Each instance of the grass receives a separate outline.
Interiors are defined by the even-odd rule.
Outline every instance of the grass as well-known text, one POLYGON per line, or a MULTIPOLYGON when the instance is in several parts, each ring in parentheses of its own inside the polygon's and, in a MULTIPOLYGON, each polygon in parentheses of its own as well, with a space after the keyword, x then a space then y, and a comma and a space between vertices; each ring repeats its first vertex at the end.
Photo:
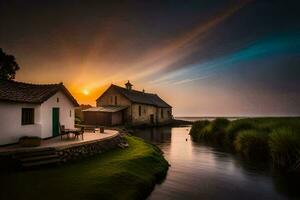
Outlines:
POLYGON ((254 128, 253 122, 252 122, 248 120, 236 120, 232 122, 226 127, 226 130, 225 141, 228 146, 229 143, 229 145, 233 144, 239 132, 246 130, 250 130, 254 128))
POLYGON ((158 148, 137 138, 126 136, 125 138, 129 144, 129 147, 125 149, 116 149, 90 159, 77 162, 56 167, 30 171, 24 171, 1 175, 1 188, 0 199, 32 199, 30 200, 41 199, 49 200, 58 199, 72 200, 81 199, 138 199, 145 198, 152 190, 156 182, 162 179, 166 174, 168 168, 168 164, 161 154, 158 148))
POLYGON ((199 121, 195 122, 191 130, 191 134, 194 140, 200 140, 212 142, 218 144, 222 144, 232 149, 236 152, 241 154, 245 158, 253 160, 269 160, 273 162, 274 166, 291 170, 300 170, 300 118, 295 117, 291 118, 248 118, 227 122, 217 119, 211 122, 206 121, 204 122, 199 121))
POLYGON ((200 139, 204 140, 208 142, 221 142, 222 140, 225 136, 225 129, 229 123, 230 122, 226 119, 222 118, 217 118, 217 119, 211 122, 207 121, 208 120, 195 122, 191 129, 190 133, 194 139, 200 139))
POLYGON ((289 127, 284 127, 282 128, 278 128, 272 131, 269 142, 270 149, 272 158, 273 158, 274 164, 280 167, 287 167, 292 166, 290 167, 299 169, 300 157, 300 134, 295 130, 289 127))
POLYGON ((244 156, 251 159, 256 160, 268 159, 269 155, 268 138, 268 133, 259 131, 254 129, 255 130, 244 130, 239 133, 236 138, 234 142, 235 147, 236 151, 240 153, 244 156))
POLYGON ((211 123, 207 120, 203 120, 205 121, 198 121, 194 123, 190 131, 190 135, 196 140, 200 139, 204 139, 205 138, 205 134, 206 134, 202 129, 207 126, 207 125, 211 123))

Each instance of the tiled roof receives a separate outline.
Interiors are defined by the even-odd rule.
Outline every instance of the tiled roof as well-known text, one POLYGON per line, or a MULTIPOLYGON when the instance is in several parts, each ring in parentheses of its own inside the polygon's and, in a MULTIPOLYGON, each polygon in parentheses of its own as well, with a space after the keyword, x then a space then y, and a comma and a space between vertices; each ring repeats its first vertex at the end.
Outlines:
POLYGON ((7 101, 25 103, 38 103, 36 104, 42 103, 48 99, 58 91, 62 91, 75 106, 79 106, 76 100, 75 99, 62 83, 56 84, 32 84, 13 81, 4 80, 0 80, 0 100, 3 101, 7 101))
POLYGON ((83 110, 84 113, 86 111, 95 112, 99 111, 104 112, 117 112, 125 109, 129 106, 104 106, 102 107, 94 107, 83 110))
MULTIPOLYGON (((114 86, 113 84, 109 87, 115 89, 115 90, 123 95, 132 102, 137 103, 152 105, 159 107, 169 108, 172 107, 163 100, 156 94, 147 93, 135 90, 129 90, 125 88, 115 85, 114 86)), ((102 95, 98 98, 99 99, 102 95)))

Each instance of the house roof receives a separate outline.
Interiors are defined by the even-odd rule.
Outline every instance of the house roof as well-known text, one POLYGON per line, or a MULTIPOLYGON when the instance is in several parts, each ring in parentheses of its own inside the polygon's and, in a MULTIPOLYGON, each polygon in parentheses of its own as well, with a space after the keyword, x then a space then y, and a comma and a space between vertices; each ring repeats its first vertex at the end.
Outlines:
MULTIPOLYGON (((168 104, 157 95, 158 94, 146 93, 141 91, 133 90, 129 90, 125 88, 112 84, 108 90, 107 91, 112 88, 124 96, 129 100, 132 102, 137 103, 152 105, 159 107, 169 108, 172 107, 168 104)), ((104 93, 98 98, 99 100, 104 94, 104 93)))
POLYGON ((48 99, 52 96, 58 91, 62 91, 67 97, 75 106, 79 106, 79 105, 75 99, 67 89, 62 83, 56 84, 35 84, 25 83, 8 80, 0 80, 0 101, 7 101, 23 103, 31 103, 38 104, 42 103, 48 99))
POLYGON ((83 110, 83 112, 87 111, 92 112, 100 112, 98 111, 103 112, 117 112, 125 109, 129 106, 105 106, 101 107, 94 107, 83 110))

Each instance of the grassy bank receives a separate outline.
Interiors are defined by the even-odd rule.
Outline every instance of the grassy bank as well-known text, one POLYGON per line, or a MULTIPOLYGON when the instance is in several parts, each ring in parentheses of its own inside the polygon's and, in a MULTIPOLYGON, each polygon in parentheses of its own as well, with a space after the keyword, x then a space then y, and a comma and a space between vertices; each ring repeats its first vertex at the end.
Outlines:
POLYGON ((0 199, 57 199, 70 199, 74 200, 81 199, 141 199, 146 197, 152 190, 155 183, 164 177, 168 169, 168 164, 156 147, 137 138, 126 136, 125 138, 129 144, 129 147, 125 149, 117 149, 92 158, 88 160, 81 161, 56 167, 31 171, 25 171, 8 174, 1 174, 1 186, 0 199))
POLYGON ((191 129, 190 134, 194 140, 200 140, 215 144, 221 145, 234 151, 240 154, 245 158, 253 160, 268 160, 272 162, 275 167, 288 170, 300 170, 300 118, 253 118, 241 119, 233 121, 229 121, 221 118, 210 122, 208 121, 201 121, 195 122, 191 129))

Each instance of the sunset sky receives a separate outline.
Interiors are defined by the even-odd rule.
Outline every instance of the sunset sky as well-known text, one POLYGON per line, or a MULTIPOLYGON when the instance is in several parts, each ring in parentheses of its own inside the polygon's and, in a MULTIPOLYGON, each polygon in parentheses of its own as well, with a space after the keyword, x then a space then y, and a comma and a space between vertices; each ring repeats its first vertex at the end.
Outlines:
POLYGON ((245 116, 300 115, 300 4, 295 0, 250 0, 246 1, 240 0, 148 1, 65 1, 0 0, 0 46, 7 53, 15 56, 20 67, 15 80, 36 83, 52 83, 63 82, 80 103, 95 105, 95 100, 111 83, 122 85, 129 79, 136 89, 158 94, 173 106, 175 116, 245 116))

